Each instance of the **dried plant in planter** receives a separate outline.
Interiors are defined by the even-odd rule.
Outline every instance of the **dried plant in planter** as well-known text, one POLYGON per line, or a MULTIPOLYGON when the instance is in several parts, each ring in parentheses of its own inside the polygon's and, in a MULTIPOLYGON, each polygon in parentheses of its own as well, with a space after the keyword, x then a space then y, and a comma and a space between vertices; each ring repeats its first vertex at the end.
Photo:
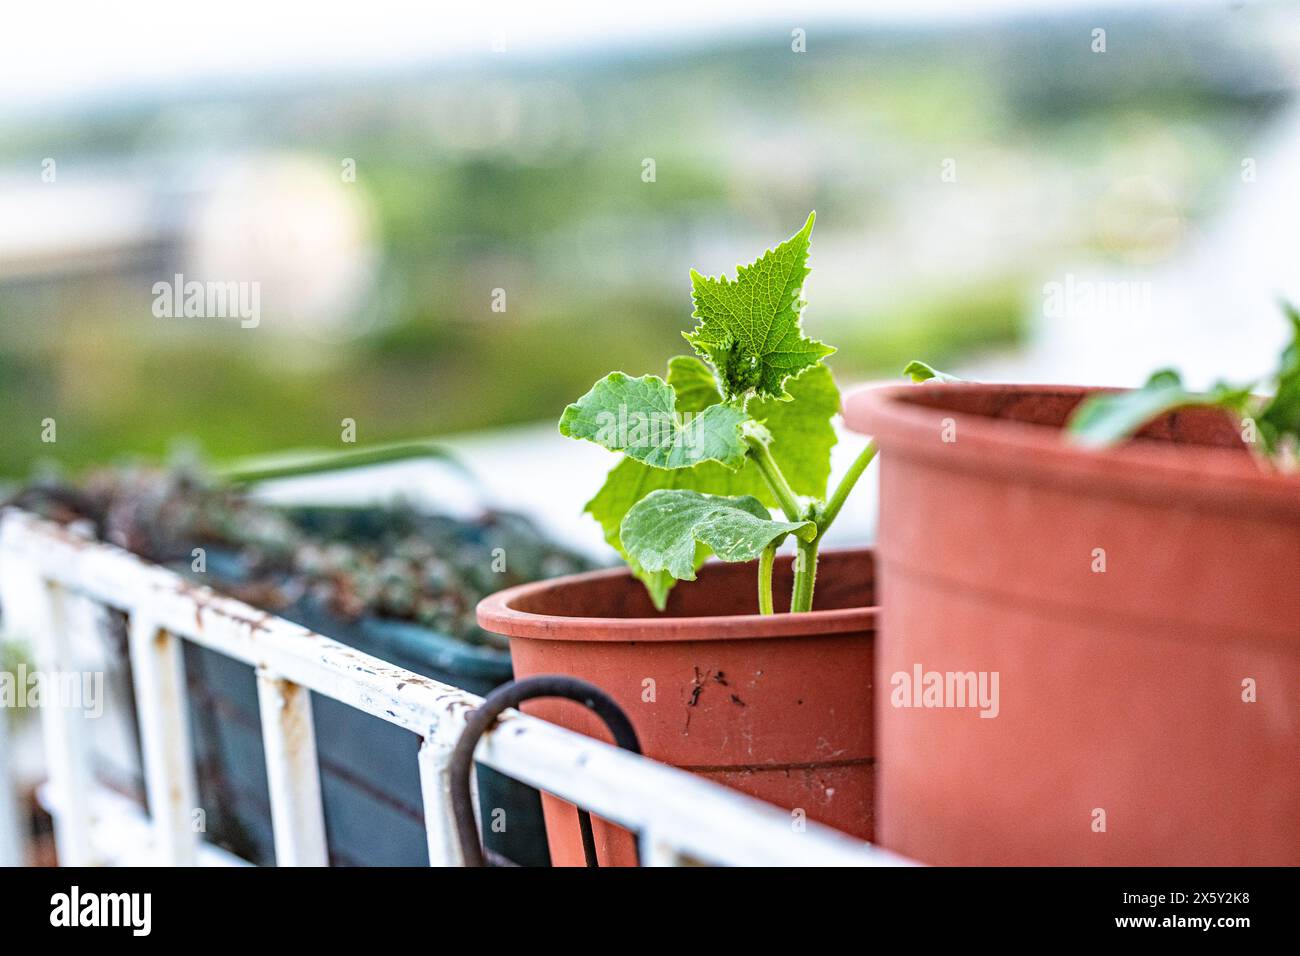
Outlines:
POLYGON ((478 627, 473 614, 478 599, 501 587, 588 568, 588 562, 547 540, 531 522, 518 515, 489 509, 470 521, 428 514, 404 503, 388 507, 276 507, 257 502, 241 490, 195 468, 135 468, 98 470, 76 485, 63 482, 33 483, 8 502, 60 522, 89 521, 96 536, 158 563, 196 570, 195 548, 205 549, 202 566, 206 582, 276 613, 306 599, 345 620, 372 616, 413 622, 471 643, 504 644, 478 627))

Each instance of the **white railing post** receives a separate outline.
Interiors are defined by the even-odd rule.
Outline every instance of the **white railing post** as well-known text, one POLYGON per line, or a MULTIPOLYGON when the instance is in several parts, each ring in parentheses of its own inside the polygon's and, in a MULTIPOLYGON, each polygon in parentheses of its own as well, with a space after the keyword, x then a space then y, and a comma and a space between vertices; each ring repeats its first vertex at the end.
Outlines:
POLYGON ((197 863, 199 836, 192 819, 197 804, 184 678, 182 652, 179 640, 156 624, 146 613, 138 610, 131 615, 129 637, 131 662, 148 800, 158 862, 163 865, 192 866, 197 863))
POLYGON ((418 761, 430 865, 434 867, 463 867, 464 862, 452 807, 450 788, 450 773, 451 757, 455 744, 455 735, 439 729, 440 724, 426 734, 419 749, 418 761))
POLYGON ((7 708, 0 706, 0 867, 13 867, 22 865, 24 852, 19 812, 16 797, 16 790, 11 751, 10 719, 7 708))
POLYGON ((640 834, 639 843, 640 864, 644 867, 679 867, 682 863, 681 856, 669 841, 660 839, 653 830, 647 829, 640 834))
MULTIPOLYGON (((20 815, 16 798, 16 782, 11 719, 5 707, 0 706, 0 867, 13 867, 22 865, 24 853, 20 815)), ((4 611, 4 630, 0 632, 0 662, 4 657, 4 644, 7 638, 16 636, 15 624, 20 615, 17 606, 11 611, 6 608, 7 600, 14 600, 13 587, 6 583, 6 575, 0 572, 0 611, 4 611)), ((0 562, 0 571, 16 562, 0 562)), ((21 690, 15 685, 15 694, 21 690)), ((12 679, 17 680, 17 674, 12 679)))
POLYGON ((263 668, 257 668, 257 678, 261 721, 269 788, 277 866, 328 866, 328 858, 317 754, 309 689, 279 677, 263 668))
MULTIPOLYGON (((12 718, 7 708, 0 706, 0 867, 22 866, 24 855, 21 817, 17 800, 15 763, 13 752, 12 718)), ((23 618, 20 590, 12 584, 5 583, 5 575, 0 575, 0 608, 5 612, 4 631, 0 633, 0 663, 4 660, 4 641, 19 636, 18 622, 23 618)), ((14 689, 15 695, 26 693, 26 689, 17 685, 18 677, 15 673, 11 679, 15 682, 14 689)), ((15 699, 14 705, 19 707, 20 701, 15 699)), ((30 639, 30 633, 21 635, 30 639)))
POLYGON ((90 800, 93 789, 93 774, 90 767, 85 714, 69 701, 59 699, 58 686, 65 676, 78 674, 79 666, 75 656, 72 630, 74 621, 90 623, 91 615, 79 613, 74 603, 85 599, 70 593, 57 583, 39 580, 35 585, 33 623, 33 649, 41 676, 42 697, 40 707, 49 785, 54 803, 54 837, 59 864, 63 866, 86 866, 99 864, 92 842, 93 817, 90 800))

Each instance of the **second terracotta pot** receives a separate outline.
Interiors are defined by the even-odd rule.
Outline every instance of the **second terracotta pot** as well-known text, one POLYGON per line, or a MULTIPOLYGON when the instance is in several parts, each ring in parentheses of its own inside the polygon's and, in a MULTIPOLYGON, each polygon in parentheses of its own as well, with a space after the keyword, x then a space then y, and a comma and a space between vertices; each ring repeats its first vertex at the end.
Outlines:
POLYGON ((880 590, 884 616, 877 653, 878 833, 880 844, 918 860, 942 864, 1300 865, 1300 656, 1300 479, 1261 472, 1242 443, 1238 424, 1224 414, 1200 408, 1167 415, 1124 446, 1096 453, 1070 445, 1060 429, 1091 389, 932 383, 858 392, 845 402, 848 425, 875 436, 881 448, 880 590), (971 677, 991 693, 997 675, 996 701, 988 707, 970 705, 971 677))
MULTIPOLYGON (((803 614, 757 615, 755 565, 708 563, 695 581, 674 588, 666 613, 656 613, 639 581, 623 570, 590 573, 517 587, 490 597, 478 606, 479 623, 486 629, 510 637, 516 678, 552 672, 580 677, 606 690, 628 712, 646 754, 864 839, 872 838, 873 773, 872 720, 873 643, 877 611, 873 604, 874 564, 869 550, 826 551, 819 564, 815 611, 803 614)), ((583 858, 575 809, 548 796, 544 808, 554 864, 581 865, 583 858)), ((526 704, 526 712, 588 735, 610 739, 597 719, 578 705, 559 699, 526 704)), ((634 863, 634 841, 625 831, 595 819, 596 846, 603 866, 634 863)), ((775 593, 787 596, 791 585, 790 561, 777 561, 775 593)))

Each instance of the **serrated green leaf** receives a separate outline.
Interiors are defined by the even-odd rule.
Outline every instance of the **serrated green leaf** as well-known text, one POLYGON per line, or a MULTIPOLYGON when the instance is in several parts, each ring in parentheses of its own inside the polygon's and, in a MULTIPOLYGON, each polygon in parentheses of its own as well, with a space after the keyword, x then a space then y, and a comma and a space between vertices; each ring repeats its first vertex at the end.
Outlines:
POLYGON ((678 410, 674 390, 658 376, 631 377, 616 371, 595 384, 587 394, 566 408, 559 425, 560 433, 568 437, 585 439, 658 469, 677 469, 693 467, 705 461, 716 461, 729 468, 737 468, 745 459, 746 447, 740 427, 750 416, 743 410, 730 404, 714 404, 696 413, 678 410))
POLYGON ((703 544, 722 560, 730 562, 752 560, 772 541, 792 533, 810 541, 816 534, 816 524, 811 521, 793 522, 773 520, 765 507, 752 496, 726 497, 702 494, 688 490, 657 490, 638 502, 625 517, 620 530, 621 538, 630 555, 648 572, 665 572, 680 580, 695 580, 697 543, 703 544))
POLYGON ((1107 447, 1132 436, 1144 426, 1164 414, 1177 408, 1197 406, 1218 407, 1241 413, 1250 397, 1250 390, 1219 384, 1207 393, 1194 393, 1185 388, 1176 370, 1164 369, 1152 374, 1142 388, 1121 392, 1100 394, 1085 400, 1074 412, 1066 426, 1067 435, 1077 444, 1095 448, 1107 447))
POLYGON ((919 383, 931 380, 942 382, 960 382, 964 380, 954 376, 937 370, 925 363, 918 360, 912 360, 903 370, 902 374, 911 378, 914 383, 919 383))
POLYGON ((705 277, 692 269, 692 296, 699 325, 683 337, 714 366, 726 397, 735 398, 751 393, 787 401, 786 381, 833 353, 835 349, 803 335, 800 324, 802 286, 809 271, 806 264, 810 237, 816 213, 812 213, 801 230, 748 266, 738 267, 736 279, 705 277))
MULTIPOLYGON (((675 579, 665 572, 647 572, 624 550, 618 531, 628 511, 650 492, 660 489, 686 489, 722 496, 750 495, 769 507, 778 506, 755 463, 750 459, 736 472, 710 461, 689 469, 664 471, 625 458, 612 469, 604 484, 584 508, 601 524, 606 541, 626 559, 633 572, 645 583, 657 607, 662 610, 675 579)), ((771 452, 797 494, 820 499, 826 496, 830 470, 830 452, 837 439, 831 420, 840 407, 840 396, 829 368, 819 364, 788 383, 792 401, 783 402, 773 399, 751 400, 749 410, 772 434, 771 452)), ((678 408, 695 412, 721 400, 708 367, 696 357, 681 356, 669 362, 668 379, 677 394, 678 408), (713 397, 704 386, 707 379, 713 397)), ((703 547, 697 552, 696 569, 708 558, 708 549, 703 547)))

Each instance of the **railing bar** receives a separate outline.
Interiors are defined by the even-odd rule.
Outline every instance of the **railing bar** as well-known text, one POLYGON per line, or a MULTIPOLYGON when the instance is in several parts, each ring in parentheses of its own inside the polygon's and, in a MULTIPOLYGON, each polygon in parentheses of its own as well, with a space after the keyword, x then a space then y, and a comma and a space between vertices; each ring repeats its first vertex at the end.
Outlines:
POLYGON ((166 865, 194 866, 198 859, 199 836, 192 819, 197 803, 180 641, 143 612, 137 611, 130 618, 129 642, 137 713, 140 730, 148 805, 159 863, 166 865))
POLYGON ((284 679, 263 668, 257 670, 258 695, 272 815, 276 861, 278 866, 328 866, 324 817, 309 689, 284 679))
MULTIPOLYGON (((9 512, 0 526, 0 568, 17 563, 34 565, 50 578, 65 581, 113 606, 148 607, 160 627, 318 693, 423 736, 455 741, 470 710, 482 704, 481 698, 405 670, 206 589, 195 588, 176 575, 111 546, 81 541, 53 526, 21 513, 9 512)), ((670 767, 648 761, 539 720, 508 710, 478 749, 477 762, 583 807, 606 819, 636 831, 652 830, 685 858, 711 862, 779 864, 815 862, 846 865, 899 864, 907 861, 822 827, 810 825, 805 833, 792 834, 785 813, 670 767)), ((428 809, 441 806, 437 761, 426 751, 420 772, 425 786, 426 821, 442 819, 428 809)), ((431 859, 445 858, 438 833, 429 832, 431 859)), ((315 858, 324 856, 322 838, 315 858)))
MULTIPOLYGON (((96 820, 94 836, 97 855, 117 865, 157 866, 156 855, 153 850, 152 824, 139 803, 113 790, 98 786, 90 799, 96 820)), ((198 866, 249 867, 254 865, 213 844, 201 843, 199 850, 198 866)), ((38 804, 53 816, 58 814, 57 796, 46 786, 37 786, 36 797, 38 804)))
POLYGON ((787 812, 725 789, 711 782, 508 710, 476 748, 475 761, 584 808, 596 815, 637 832, 651 829, 695 859, 744 865, 789 865, 811 860, 832 865, 901 865, 907 862, 896 855, 813 823, 801 834, 790 830, 787 812))

